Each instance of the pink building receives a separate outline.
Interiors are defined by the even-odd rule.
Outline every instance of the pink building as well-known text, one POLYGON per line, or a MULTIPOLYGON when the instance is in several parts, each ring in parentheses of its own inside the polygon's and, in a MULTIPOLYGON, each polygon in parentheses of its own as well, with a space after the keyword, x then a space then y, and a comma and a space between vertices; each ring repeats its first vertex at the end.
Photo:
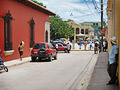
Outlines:
POLYGON ((56 15, 56 14, 41 6, 35 3, 30 0, 1 0, 0 3, 0 48, 3 52, 2 54, 4 61, 12 60, 15 59, 19 58, 18 47, 18 46, 22 40, 23 41, 25 42, 24 52, 23 57, 27 57, 31 55, 30 49, 31 49, 33 44, 36 42, 49 42, 50 33, 49 26, 50 28, 49 20, 49 16, 52 15, 56 15))

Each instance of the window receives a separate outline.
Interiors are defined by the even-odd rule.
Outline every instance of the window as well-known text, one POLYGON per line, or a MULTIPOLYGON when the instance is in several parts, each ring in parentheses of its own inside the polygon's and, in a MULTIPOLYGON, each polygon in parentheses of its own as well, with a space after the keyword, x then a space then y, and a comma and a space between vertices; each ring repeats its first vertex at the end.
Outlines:
POLYGON ((30 22, 30 48, 32 48, 35 42, 34 39, 34 27, 35 23, 32 17, 32 20, 30 22))
POLYGON ((86 29, 85 32, 85 34, 88 34, 88 29, 86 29))
POLYGON ((53 45, 52 44, 48 44, 49 49, 54 49, 53 45))
POLYGON ((45 42, 48 42, 48 31, 46 29, 45 36, 45 42))
POLYGON ((10 50, 12 50, 12 18, 9 10, 7 14, 6 12, 6 16, 4 18, 4 49, 5 51, 10 50))
POLYGON ((34 49, 38 49, 45 48, 46 49, 47 48, 45 44, 35 44, 33 48, 34 49))
POLYGON ((81 34, 84 34, 84 29, 81 29, 81 34))
POLYGON ((96 26, 98 26, 98 23, 96 23, 96 26))
POLYGON ((79 28, 76 28, 76 34, 79 34, 79 28))

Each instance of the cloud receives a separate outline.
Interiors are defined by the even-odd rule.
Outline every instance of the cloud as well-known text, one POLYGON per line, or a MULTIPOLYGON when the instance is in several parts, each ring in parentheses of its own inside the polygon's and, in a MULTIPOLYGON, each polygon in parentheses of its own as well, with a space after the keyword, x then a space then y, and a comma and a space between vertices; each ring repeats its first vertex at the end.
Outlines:
MULTIPOLYGON (((58 15, 64 20, 72 19, 73 20, 78 23, 85 21, 99 21, 101 20, 100 13, 98 13, 93 4, 92 0, 40 0, 36 0, 40 2, 41 2, 46 6, 48 7, 46 8, 54 12, 58 15), (73 16, 70 16, 71 12, 73 16), (85 1, 88 3, 86 5, 85 1)), ((100 6, 100 0, 95 0, 98 6, 100 6)), ((105 1, 107 0, 103 0, 105 1)))

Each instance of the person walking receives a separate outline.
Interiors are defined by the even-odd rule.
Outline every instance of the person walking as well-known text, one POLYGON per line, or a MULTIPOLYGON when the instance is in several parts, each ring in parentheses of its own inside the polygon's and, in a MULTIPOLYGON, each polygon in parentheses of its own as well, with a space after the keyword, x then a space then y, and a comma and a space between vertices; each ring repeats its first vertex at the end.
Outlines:
POLYGON ((106 51, 105 46, 106 48, 106 43, 104 39, 103 44, 103 51, 105 52, 106 51))
POLYGON ((86 39, 84 42, 85 50, 86 50, 87 43, 86 39))
POLYGON ((94 48, 94 54, 97 54, 98 52, 99 47, 98 49, 99 45, 98 39, 95 43, 94 48))
POLYGON ((80 40, 78 44, 79 44, 80 47, 78 48, 81 49, 82 41, 80 40))
POLYGON ((20 59, 22 62, 23 50, 24 46, 24 42, 22 41, 18 47, 19 55, 20 55, 20 59))
POLYGON ((55 46, 57 53, 58 51, 58 47, 59 47, 57 42, 55 45, 55 46))
POLYGON ((115 83, 117 79, 116 73, 118 64, 118 50, 117 41, 115 36, 113 36, 111 40, 111 42, 112 46, 110 51, 108 65, 108 69, 107 70, 110 77, 110 79, 108 83, 105 85, 108 85, 115 84, 115 83))
POLYGON ((90 51, 92 47, 92 41, 90 41, 90 51))
POLYGON ((70 47, 71 49, 69 42, 67 44, 68 53, 70 53, 70 47))

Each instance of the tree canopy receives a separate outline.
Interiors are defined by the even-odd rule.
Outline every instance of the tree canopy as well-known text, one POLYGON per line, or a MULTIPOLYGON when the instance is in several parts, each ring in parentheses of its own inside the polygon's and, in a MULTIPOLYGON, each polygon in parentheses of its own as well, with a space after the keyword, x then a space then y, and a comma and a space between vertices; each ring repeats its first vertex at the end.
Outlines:
POLYGON ((41 6, 45 7, 45 8, 47 7, 42 4, 44 3, 38 2, 35 0, 30 0, 41 6))
POLYGON ((54 16, 50 17, 50 32, 51 40, 54 40, 62 38, 68 38, 73 36, 73 31, 74 31, 72 27, 72 25, 71 27, 68 23, 67 25, 67 21, 63 21, 59 16, 55 16, 53 17, 54 16))

